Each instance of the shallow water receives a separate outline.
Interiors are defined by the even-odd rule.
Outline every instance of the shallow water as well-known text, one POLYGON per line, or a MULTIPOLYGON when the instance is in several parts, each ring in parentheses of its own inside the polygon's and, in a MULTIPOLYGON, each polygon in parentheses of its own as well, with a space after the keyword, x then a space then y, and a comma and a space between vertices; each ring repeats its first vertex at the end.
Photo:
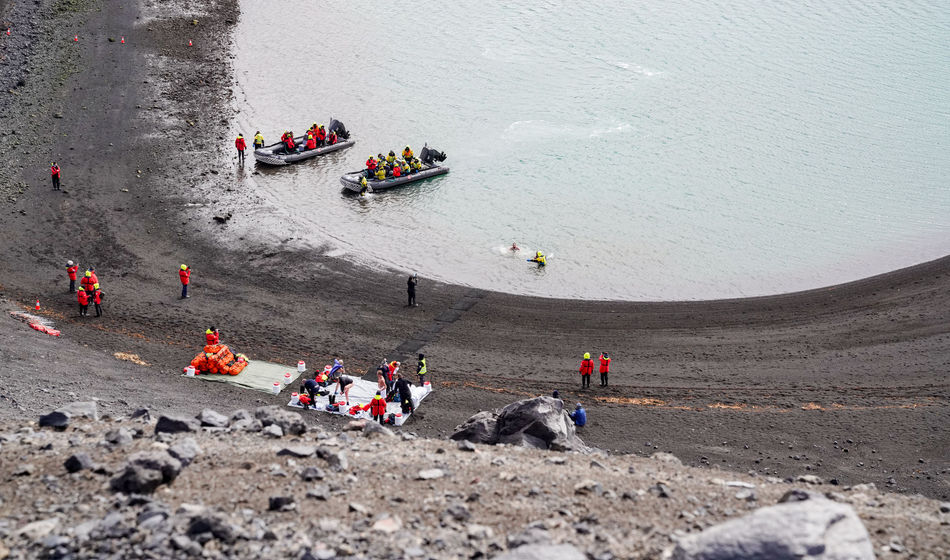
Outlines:
POLYGON ((698 299, 768 294, 831 285, 950 254, 950 10, 940 1, 900 2, 887 7, 840 0, 717 3, 694 0, 636 3, 499 2, 387 5, 363 1, 298 2, 245 0, 235 40, 235 65, 241 110, 236 125, 249 139, 258 128, 270 143, 288 127, 299 134, 313 121, 343 120, 357 141, 356 147, 323 159, 253 175, 253 183, 315 242, 328 240, 336 253, 446 281, 518 293, 598 299, 698 299), (425 142, 447 152, 450 174, 416 186, 359 199, 341 193, 340 174, 361 167, 368 155, 410 145, 418 153, 425 142), (550 256, 543 271, 524 261, 538 247, 550 256), (519 255, 504 250, 514 240, 523 248, 519 255))

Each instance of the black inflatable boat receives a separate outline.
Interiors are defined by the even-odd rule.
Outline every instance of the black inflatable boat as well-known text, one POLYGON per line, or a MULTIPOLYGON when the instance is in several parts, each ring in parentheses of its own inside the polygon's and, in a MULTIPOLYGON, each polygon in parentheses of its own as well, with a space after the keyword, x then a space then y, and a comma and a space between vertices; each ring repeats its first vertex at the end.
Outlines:
MULTIPOLYGON (((328 129, 328 134, 333 131, 337 132, 338 140, 335 144, 320 146, 312 150, 299 150, 288 153, 283 143, 276 143, 254 151, 255 160, 259 163, 276 166, 289 164, 334 152, 350 147, 356 143, 350 138, 350 134, 338 120, 331 119, 328 129)), ((294 137, 295 144, 299 147, 306 145, 306 136, 294 137)))
MULTIPOLYGON (((375 192, 405 185, 448 173, 450 168, 438 164, 446 159, 446 154, 426 147, 421 150, 420 157, 422 168, 418 171, 397 177, 390 176, 385 179, 367 178, 367 192, 375 192)), ((365 169, 348 173, 341 177, 341 182, 347 190, 358 193, 362 192, 361 178, 366 176, 365 169)))

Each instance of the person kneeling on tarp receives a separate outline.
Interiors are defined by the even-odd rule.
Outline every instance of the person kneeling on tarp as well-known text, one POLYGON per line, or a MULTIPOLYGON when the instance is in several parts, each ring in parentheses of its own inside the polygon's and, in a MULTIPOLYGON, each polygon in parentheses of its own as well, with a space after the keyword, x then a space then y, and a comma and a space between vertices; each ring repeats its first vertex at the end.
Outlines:
POLYGON ((314 402, 316 396, 317 390, 317 382, 311 379, 307 379, 301 384, 299 392, 300 397, 303 397, 305 392, 308 393, 310 402, 314 402))
POLYGON ((369 410, 372 416, 374 421, 378 421, 380 424, 384 424, 387 406, 387 402, 382 396, 380 391, 377 391, 374 397, 371 401, 361 408, 361 410, 369 410))
POLYGON ((306 394, 301 393, 298 397, 298 401, 303 407, 306 410, 310 409, 313 405, 313 399, 306 394))
POLYGON ((411 391, 411 383, 402 377, 402 375, 397 373, 394 385, 394 390, 399 394, 402 413, 407 414, 412 413, 414 410, 411 391))
POLYGON ((585 409, 582 407, 581 403, 577 403, 574 411, 569 414, 569 416, 576 426, 581 427, 585 426, 587 421, 587 417, 585 409))

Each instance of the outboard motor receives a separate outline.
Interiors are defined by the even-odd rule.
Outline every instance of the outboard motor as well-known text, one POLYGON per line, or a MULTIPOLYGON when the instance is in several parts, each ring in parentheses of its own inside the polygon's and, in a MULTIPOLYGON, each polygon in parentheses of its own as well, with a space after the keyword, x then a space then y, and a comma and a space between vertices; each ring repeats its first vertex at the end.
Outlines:
POLYGON ((434 149, 428 148, 427 143, 420 152, 420 159, 424 165, 433 165, 435 161, 441 162, 445 160, 447 156, 444 152, 440 152, 434 149))
POLYGON ((338 138, 345 140, 349 139, 350 133, 346 129, 344 125, 340 121, 331 118, 331 120, 328 127, 330 132, 336 132, 338 138))

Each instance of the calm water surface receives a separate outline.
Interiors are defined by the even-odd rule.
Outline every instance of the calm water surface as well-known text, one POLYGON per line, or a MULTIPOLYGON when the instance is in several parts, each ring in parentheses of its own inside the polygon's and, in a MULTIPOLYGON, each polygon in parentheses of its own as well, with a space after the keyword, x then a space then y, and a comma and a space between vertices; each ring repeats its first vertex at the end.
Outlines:
POLYGON ((288 127, 299 133, 314 121, 343 120, 358 141, 356 147, 325 159, 245 176, 275 209, 266 227, 283 227, 354 259, 468 285, 518 293, 597 299, 697 299, 769 294, 823 286, 910 265, 950 253, 950 14, 946 1, 860 2, 837 0, 711 2, 695 0, 511 3, 498 1, 390 4, 356 0, 314 2, 245 0, 235 40, 240 129, 248 138, 259 128, 270 142, 288 127), (370 154, 411 145, 417 153, 425 142, 447 152, 451 174, 421 185, 361 199, 342 194, 338 176, 361 165, 370 154), (543 271, 504 250, 515 240, 525 250, 543 249, 550 257, 543 271))

